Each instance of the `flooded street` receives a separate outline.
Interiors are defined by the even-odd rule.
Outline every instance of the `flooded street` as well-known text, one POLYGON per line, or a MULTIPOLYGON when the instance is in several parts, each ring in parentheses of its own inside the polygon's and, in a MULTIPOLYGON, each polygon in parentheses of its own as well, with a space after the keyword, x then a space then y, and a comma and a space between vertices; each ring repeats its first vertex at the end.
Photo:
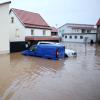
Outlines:
POLYGON ((67 46, 65 47, 68 48, 75 50, 78 54, 77 58, 73 57, 62 60, 57 61, 46 59, 34 57, 26 57, 20 54, 21 53, 16 53, 5 55, 0 55, 0 100, 100 100, 100 46, 96 45, 92 45, 92 46, 88 44, 85 48, 85 45, 83 44, 68 43, 70 44, 63 43, 67 46))

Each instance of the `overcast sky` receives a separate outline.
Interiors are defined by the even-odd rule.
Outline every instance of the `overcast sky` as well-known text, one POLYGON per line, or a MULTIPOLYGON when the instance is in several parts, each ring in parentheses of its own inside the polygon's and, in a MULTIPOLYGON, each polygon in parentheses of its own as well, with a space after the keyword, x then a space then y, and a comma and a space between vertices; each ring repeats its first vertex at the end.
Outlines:
MULTIPOLYGON (((96 24, 97 21, 100 17, 100 0, 11 0, 12 2, 10 6, 12 8, 16 8, 30 11, 35 12, 41 14, 41 16, 45 19, 48 24, 52 26, 56 26, 57 23, 57 27, 58 27, 66 23, 75 23, 92 24, 96 24)), ((6 1, 4 0, 0 0, 1 1, 6 1)))

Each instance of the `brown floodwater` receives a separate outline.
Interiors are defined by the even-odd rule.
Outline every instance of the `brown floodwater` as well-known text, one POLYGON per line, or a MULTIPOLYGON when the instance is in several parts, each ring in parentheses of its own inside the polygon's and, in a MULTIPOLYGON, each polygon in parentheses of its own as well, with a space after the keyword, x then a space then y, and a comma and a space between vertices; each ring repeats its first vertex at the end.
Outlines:
POLYGON ((73 57, 57 61, 46 59, 34 57, 28 57, 24 56, 19 53, 15 53, 6 55, 0 55, 0 100, 100 100, 100 46, 98 45, 90 45, 88 44, 85 48, 85 45, 83 44, 67 43, 69 44, 63 43, 67 46, 66 47, 74 50, 77 51, 78 55, 77 57, 73 57))

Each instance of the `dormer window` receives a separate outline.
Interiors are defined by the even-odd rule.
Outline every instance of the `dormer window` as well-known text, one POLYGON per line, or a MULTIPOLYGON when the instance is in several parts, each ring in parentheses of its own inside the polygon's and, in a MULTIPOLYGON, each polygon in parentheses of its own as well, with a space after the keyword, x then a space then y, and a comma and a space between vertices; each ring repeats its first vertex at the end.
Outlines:
POLYGON ((14 17, 11 17, 11 23, 14 23, 14 17))

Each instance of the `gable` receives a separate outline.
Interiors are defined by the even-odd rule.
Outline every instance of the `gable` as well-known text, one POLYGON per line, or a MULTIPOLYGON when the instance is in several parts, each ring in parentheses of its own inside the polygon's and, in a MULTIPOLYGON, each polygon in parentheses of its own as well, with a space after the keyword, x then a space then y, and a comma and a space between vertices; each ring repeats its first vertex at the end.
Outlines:
POLYGON ((30 26, 30 28, 35 27, 33 28, 37 27, 35 28, 41 28, 52 29, 50 27, 46 22, 40 15, 40 14, 26 11, 17 9, 12 8, 14 9, 11 9, 10 13, 12 10, 20 21, 21 22, 22 22, 24 26, 29 28, 30 26))

